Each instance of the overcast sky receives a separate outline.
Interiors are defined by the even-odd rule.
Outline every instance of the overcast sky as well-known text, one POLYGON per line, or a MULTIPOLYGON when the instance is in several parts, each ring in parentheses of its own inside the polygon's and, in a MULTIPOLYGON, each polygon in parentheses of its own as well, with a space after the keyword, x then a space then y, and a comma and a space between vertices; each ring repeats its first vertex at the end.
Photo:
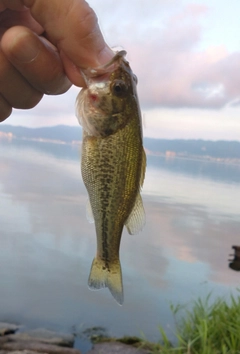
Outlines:
MULTIPOLYGON (((138 79, 138 89, 144 123, 144 135, 161 138, 190 138, 240 140, 240 23, 239 19, 240 7, 240 0, 232 0, 228 3, 224 0, 201 0, 197 1, 181 0, 123 0, 119 1, 111 0, 88 0, 89 3, 97 13, 100 25, 109 46, 120 46, 128 51, 127 57, 138 79)), ((69 92, 61 96, 45 97, 37 107, 28 111, 15 111, 11 118, 5 123, 29 126, 41 126, 61 124, 73 125, 78 124, 74 114, 74 102, 79 89, 74 86, 69 92)))

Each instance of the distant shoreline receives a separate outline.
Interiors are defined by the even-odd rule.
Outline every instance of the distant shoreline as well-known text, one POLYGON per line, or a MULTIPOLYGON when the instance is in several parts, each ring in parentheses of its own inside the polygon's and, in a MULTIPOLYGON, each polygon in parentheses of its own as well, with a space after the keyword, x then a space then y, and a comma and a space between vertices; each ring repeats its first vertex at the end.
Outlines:
MULTIPOLYGON (((182 140, 176 139, 172 140, 160 139, 144 138, 144 145, 147 155, 161 157, 168 160, 181 159, 218 163, 230 165, 240 165, 240 142, 234 141, 215 141, 193 140, 182 140)), ((59 126, 40 128, 28 128, 19 126, 19 127, 8 125, 0 125, 0 141, 10 141, 15 140, 55 144, 73 146, 81 146, 81 138, 82 132, 81 127, 59 126)))
POLYGON ((183 159, 188 160, 199 161, 212 162, 225 164, 238 165, 240 166, 240 159, 236 158, 216 158, 211 156, 191 155, 185 155, 176 153, 174 156, 169 156, 165 153, 157 153, 150 151, 146 151, 147 155, 160 157, 164 157, 168 160, 175 159, 183 159))

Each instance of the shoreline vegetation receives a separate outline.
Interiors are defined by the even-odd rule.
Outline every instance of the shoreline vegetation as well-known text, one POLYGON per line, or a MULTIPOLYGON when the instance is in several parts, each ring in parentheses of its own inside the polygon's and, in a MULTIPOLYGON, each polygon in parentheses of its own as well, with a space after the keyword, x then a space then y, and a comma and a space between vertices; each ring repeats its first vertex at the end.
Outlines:
POLYGON ((170 305, 171 310, 175 320, 176 329, 174 334, 175 338, 175 343, 171 343, 163 327, 159 326, 160 338, 159 343, 152 343, 142 338, 135 337, 111 338, 102 334, 93 334, 90 338, 93 344, 109 342, 118 342, 133 346, 137 348, 145 350, 148 354, 167 354, 171 353, 176 354, 240 354, 240 296, 234 297, 232 294, 228 300, 222 297, 218 297, 213 302, 210 294, 203 300, 197 299, 190 310, 186 309, 185 306, 178 305, 176 306, 170 305))

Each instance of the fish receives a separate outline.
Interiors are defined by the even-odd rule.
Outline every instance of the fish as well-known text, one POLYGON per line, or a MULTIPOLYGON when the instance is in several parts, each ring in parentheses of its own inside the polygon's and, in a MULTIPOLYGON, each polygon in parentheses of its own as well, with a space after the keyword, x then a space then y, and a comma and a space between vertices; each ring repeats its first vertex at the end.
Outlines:
POLYGON ((93 260, 88 282, 89 288, 95 290, 107 287, 116 301, 121 305, 124 299, 121 266, 119 256, 120 243, 124 225, 130 235, 135 234, 142 230, 145 223, 145 213, 140 192, 144 181, 146 166, 146 157, 143 145, 142 122, 140 108, 136 89, 137 79, 130 67, 129 63, 125 58, 127 52, 123 50, 115 53, 112 59, 104 65, 94 68, 88 68, 81 72, 87 86, 81 90, 76 100, 76 114, 83 131, 81 165, 82 178, 89 196, 89 202, 87 206, 87 217, 90 222, 95 222, 95 227, 97 239, 97 252, 93 260))

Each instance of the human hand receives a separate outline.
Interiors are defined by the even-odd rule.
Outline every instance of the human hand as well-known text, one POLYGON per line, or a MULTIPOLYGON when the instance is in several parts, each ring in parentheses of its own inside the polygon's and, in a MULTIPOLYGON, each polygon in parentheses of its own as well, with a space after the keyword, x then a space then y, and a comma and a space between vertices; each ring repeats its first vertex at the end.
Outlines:
POLYGON ((91 66, 95 67, 106 62, 114 55, 105 42, 99 29, 95 13, 84 0, 0 0, 0 37, 1 41, 0 58, 0 121, 6 119, 11 113, 13 108, 29 109, 37 105, 45 93, 54 95, 66 92, 70 87, 72 83, 78 86, 85 86, 79 69, 91 66))

